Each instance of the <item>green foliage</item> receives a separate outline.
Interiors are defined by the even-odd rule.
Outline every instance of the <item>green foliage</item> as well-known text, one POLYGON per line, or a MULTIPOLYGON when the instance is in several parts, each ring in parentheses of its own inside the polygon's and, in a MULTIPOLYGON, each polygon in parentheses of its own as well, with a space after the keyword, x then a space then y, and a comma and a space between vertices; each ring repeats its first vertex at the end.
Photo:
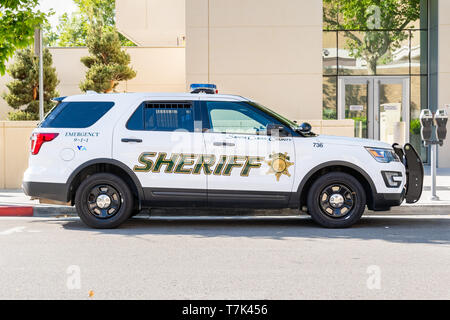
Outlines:
MULTIPOLYGON (((115 0, 73 0, 78 7, 78 11, 69 16, 67 13, 63 14, 59 19, 59 24, 57 27, 58 40, 57 45, 67 47, 80 46, 86 46, 90 26, 97 24, 101 24, 105 30, 110 31, 114 30, 115 22, 115 0)), ((119 38, 122 46, 135 46, 135 44, 119 33, 119 38)))
POLYGON ((33 43, 34 29, 46 21, 46 15, 40 11, 32 10, 38 5, 38 0, 0 0, 0 74, 4 76, 6 69, 6 61, 13 56, 16 50, 24 48, 33 43))
POLYGON ((420 134, 421 126, 420 119, 414 119, 410 121, 410 129, 411 133, 415 135, 420 134))
MULTIPOLYGON (((9 113, 9 120, 37 120, 39 116, 39 61, 35 58, 31 49, 28 48, 17 52, 13 64, 8 68, 8 73, 14 79, 5 85, 10 92, 2 95, 8 105, 17 110, 9 113)), ((48 49, 44 49, 44 54, 44 112, 49 111, 54 105, 52 98, 58 96, 56 88, 59 82, 56 73, 55 69, 52 65, 52 57, 48 49)))
POLYGON ((81 58, 81 62, 88 68, 85 81, 80 83, 80 90, 85 91, 92 90, 98 92, 110 92, 114 90, 120 81, 128 80, 134 78, 137 74, 132 68, 128 66, 130 62, 130 56, 125 51, 121 49, 121 45, 118 33, 114 30, 105 29, 100 25, 95 25, 89 32, 87 42, 88 51, 92 55, 81 58))
POLYGON ((420 0, 323 0, 324 4, 323 17, 325 29, 332 30, 343 30, 347 39, 345 46, 354 58, 364 58, 368 63, 370 72, 375 74, 377 65, 383 58, 385 62, 390 60, 389 54, 394 50, 400 47, 402 42, 408 37, 407 33, 400 31, 406 28, 413 22, 419 19, 420 15, 420 0), (360 33, 352 30, 367 30, 367 32, 360 33))

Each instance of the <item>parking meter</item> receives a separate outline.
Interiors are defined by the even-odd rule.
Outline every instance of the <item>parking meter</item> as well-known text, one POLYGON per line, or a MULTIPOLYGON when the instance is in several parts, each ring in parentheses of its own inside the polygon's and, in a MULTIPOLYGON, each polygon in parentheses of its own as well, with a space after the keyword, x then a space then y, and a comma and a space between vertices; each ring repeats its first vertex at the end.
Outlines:
POLYGON ((448 115, 446 110, 437 110, 436 114, 435 115, 435 119, 437 126, 436 134, 439 141, 439 145, 442 146, 443 144, 443 140, 445 140, 447 132, 447 128, 446 128, 448 120, 448 115))
POLYGON ((433 116, 432 112, 428 109, 423 109, 425 110, 422 110, 420 115, 421 129, 421 136, 424 143, 426 145, 431 141, 432 137, 433 117, 433 116))

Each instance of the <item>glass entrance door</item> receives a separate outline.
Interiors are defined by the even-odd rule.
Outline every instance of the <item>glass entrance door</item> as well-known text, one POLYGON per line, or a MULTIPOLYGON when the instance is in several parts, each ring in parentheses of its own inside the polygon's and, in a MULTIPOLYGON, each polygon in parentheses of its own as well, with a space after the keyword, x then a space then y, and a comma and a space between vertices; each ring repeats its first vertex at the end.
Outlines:
POLYGON ((409 77, 379 77, 375 76, 365 77, 352 77, 340 77, 338 85, 339 94, 338 109, 338 119, 353 119, 355 123, 355 137, 375 139, 387 142, 391 144, 396 142, 402 145, 409 141, 409 77))

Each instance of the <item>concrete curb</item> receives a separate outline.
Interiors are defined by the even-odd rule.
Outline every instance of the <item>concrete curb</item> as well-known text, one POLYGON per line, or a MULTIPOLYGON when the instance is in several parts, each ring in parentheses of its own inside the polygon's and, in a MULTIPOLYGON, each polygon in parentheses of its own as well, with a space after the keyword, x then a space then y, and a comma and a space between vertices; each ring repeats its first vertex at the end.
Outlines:
MULTIPOLYGON (((225 216, 296 216, 300 214, 297 210, 289 209, 275 210, 233 209, 229 209, 175 208, 169 209, 160 209, 144 210, 137 216, 225 216)), ((450 215, 450 206, 446 205, 425 205, 403 205, 398 207, 394 207, 389 211, 377 212, 368 210, 363 214, 367 216, 380 215, 450 215)), ((33 209, 33 217, 68 217, 77 216, 75 207, 63 206, 35 206, 33 209)))

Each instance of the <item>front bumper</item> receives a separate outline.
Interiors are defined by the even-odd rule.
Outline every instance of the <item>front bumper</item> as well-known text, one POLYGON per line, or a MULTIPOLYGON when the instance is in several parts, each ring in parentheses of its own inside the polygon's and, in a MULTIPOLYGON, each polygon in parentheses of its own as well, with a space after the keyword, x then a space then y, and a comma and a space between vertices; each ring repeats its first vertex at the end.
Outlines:
POLYGON ((368 204, 369 209, 376 211, 385 211, 390 209, 390 207, 399 206, 405 199, 407 203, 416 203, 420 198, 422 193, 424 172, 422 161, 414 148, 411 144, 407 144, 402 148, 399 144, 394 144, 393 147, 395 152, 405 167, 406 183, 401 193, 374 193, 372 196, 372 201, 368 204))
POLYGON ((400 193, 377 193, 373 195, 373 199, 371 206, 368 208, 374 211, 386 211, 390 209, 391 207, 395 206, 399 206, 403 202, 405 195, 406 194, 404 192, 400 193))
POLYGON ((419 155, 415 149, 411 144, 407 143, 402 149, 399 144, 394 144, 393 147, 395 152, 405 166, 406 170, 406 183, 404 192, 406 201, 406 203, 416 203, 420 198, 422 193, 423 187, 424 170, 422 161, 419 155))

